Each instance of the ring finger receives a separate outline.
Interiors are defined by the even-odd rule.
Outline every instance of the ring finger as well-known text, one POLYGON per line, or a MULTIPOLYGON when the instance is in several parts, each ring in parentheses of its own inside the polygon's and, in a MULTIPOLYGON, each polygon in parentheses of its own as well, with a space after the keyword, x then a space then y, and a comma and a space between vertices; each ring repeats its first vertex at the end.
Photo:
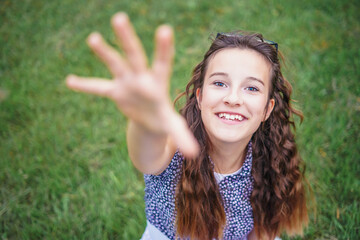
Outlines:
POLYGON ((114 78, 119 78, 125 74, 126 69, 128 69, 127 64, 116 50, 106 43, 105 41, 99 33, 93 33, 88 37, 87 42, 89 46, 94 52, 105 64, 108 68, 109 70, 112 74, 114 78))

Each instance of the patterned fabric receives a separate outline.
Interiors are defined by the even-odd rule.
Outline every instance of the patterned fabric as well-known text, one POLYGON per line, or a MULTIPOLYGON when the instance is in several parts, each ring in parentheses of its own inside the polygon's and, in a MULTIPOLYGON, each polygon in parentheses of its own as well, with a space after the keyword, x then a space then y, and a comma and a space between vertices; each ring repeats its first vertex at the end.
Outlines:
MULTIPOLYGON (((220 193, 223 199, 225 213, 227 222, 224 231, 224 239, 234 240, 245 239, 254 226, 252 209, 250 202, 250 198, 253 188, 253 179, 251 175, 252 159, 251 141, 248 145, 247 154, 243 165, 239 172, 234 175, 226 176, 219 184, 220 193)), ((176 152, 171 162, 165 171, 159 175, 150 175, 144 174, 145 186, 145 208, 147 220, 167 236, 169 239, 174 240, 176 231, 175 226, 175 190, 181 174, 181 168, 183 161, 183 157, 180 152, 176 152)))

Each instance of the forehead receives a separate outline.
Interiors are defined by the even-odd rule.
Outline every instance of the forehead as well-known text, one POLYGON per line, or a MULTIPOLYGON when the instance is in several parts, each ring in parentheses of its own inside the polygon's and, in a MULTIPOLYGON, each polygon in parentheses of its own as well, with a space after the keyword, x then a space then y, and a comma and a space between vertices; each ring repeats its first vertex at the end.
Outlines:
POLYGON ((205 80, 213 73, 218 72, 222 72, 227 73, 230 77, 239 78, 254 77, 262 80, 266 83, 270 82, 271 71, 271 65, 269 61, 262 55, 254 50, 250 49, 229 48, 218 51, 211 59, 210 58, 207 69, 205 76, 205 80))

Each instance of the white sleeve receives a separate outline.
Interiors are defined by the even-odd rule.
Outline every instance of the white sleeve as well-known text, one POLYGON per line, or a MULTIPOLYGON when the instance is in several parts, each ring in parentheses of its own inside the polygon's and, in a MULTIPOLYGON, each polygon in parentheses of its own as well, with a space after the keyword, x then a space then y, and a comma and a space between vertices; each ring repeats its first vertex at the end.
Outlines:
POLYGON ((139 240, 169 240, 169 238, 164 234, 148 221, 147 220, 147 225, 145 230, 143 234, 141 239, 139 240))

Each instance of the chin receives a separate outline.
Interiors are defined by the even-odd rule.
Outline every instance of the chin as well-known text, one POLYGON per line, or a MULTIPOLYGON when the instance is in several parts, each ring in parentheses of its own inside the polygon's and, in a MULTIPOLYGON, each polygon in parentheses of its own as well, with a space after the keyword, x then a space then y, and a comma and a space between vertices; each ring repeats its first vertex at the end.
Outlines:
POLYGON ((239 143, 246 142, 246 143, 251 139, 251 135, 250 137, 237 135, 225 135, 225 137, 222 133, 222 135, 215 135, 214 137, 216 140, 217 141, 230 144, 237 143, 241 144, 239 143))

